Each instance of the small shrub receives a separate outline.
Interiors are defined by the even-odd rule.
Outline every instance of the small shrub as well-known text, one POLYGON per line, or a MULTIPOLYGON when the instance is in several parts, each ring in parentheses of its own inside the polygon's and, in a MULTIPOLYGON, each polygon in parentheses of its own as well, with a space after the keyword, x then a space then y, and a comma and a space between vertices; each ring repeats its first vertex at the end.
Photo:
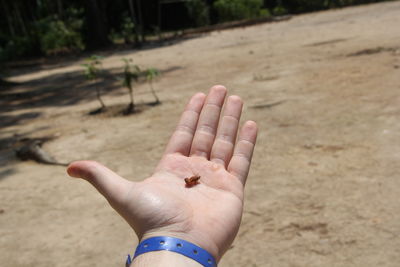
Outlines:
POLYGON ((126 111, 127 114, 135 112, 135 107, 133 95, 133 82, 137 82, 139 78, 140 70, 139 66, 130 64, 134 61, 131 59, 125 59, 125 58, 121 60, 125 63, 124 70, 124 75, 122 81, 123 86, 127 88, 129 92, 130 99, 130 103, 126 111))
POLYGON ((71 9, 67 11, 68 15, 66 20, 61 20, 55 15, 46 17, 40 20, 35 23, 35 27, 38 34, 41 51, 46 54, 52 54, 56 53, 60 51, 80 51, 84 49, 83 38, 82 40, 81 29, 83 24, 83 20, 79 17, 82 11, 71 9))
POLYGON ((287 14, 288 14, 288 12, 286 8, 280 5, 279 5, 275 7, 272 12, 274 16, 281 16, 287 14))
POLYGON ((87 63, 80 65, 85 68, 84 74, 87 80, 93 81, 95 82, 96 96, 101 105, 101 108, 97 111, 99 112, 105 109, 106 107, 101 97, 101 93, 100 89, 97 85, 97 80, 101 71, 102 61, 103 57, 95 55, 93 55, 87 59, 87 63))
POLYGON ((4 61, 11 60, 16 58, 20 58, 24 56, 30 56, 35 54, 36 46, 35 48, 36 45, 29 37, 25 36, 16 36, 12 38, 11 38, 5 42, 4 46, 0 46, 0 61, 4 61))
POLYGON ((266 9, 261 9, 260 12, 260 17, 270 17, 271 15, 270 11, 268 10, 270 9, 264 8, 266 9))
POLYGON ((188 11, 189 16, 193 19, 194 22, 196 27, 208 25, 210 22, 209 12, 209 8, 205 1, 201 0, 190 0, 185 3, 185 5, 188 11))
POLYGON ((121 26, 121 34, 124 39, 125 43, 128 44, 132 43, 134 39, 135 31, 134 33, 135 26, 132 20, 129 16, 125 14, 125 15, 123 18, 121 26))
POLYGON ((218 15, 220 21, 228 21, 245 19, 249 19, 258 17, 262 14, 261 9, 263 5, 263 0, 217 0, 213 5, 213 7, 216 11, 218 15))

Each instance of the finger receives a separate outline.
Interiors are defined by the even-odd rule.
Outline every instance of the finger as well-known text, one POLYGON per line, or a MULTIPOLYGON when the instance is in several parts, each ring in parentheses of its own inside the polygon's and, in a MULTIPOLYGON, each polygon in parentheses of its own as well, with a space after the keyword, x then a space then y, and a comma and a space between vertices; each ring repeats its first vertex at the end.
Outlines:
POLYGON ((78 161, 72 163, 68 166, 67 173, 72 177, 80 178, 84 179, 88 181, 112 204, 121 202, 127 194, 130 189, 131 183, 118 175, 104 166, 94 161, 78 161))
POLYGON ((218 85, 212 87, 205 101, 203 108, 201 112, 191 148, 190 155, 194 155, 209 158, 212 146, 213 145, 221 110, 226 95, 227 89, 223 86, 218 85))
POLYGON ((193 138, 199 117, 199 115, 202 109, 206 95, 202 93, 197 93, 190 99, 184 111, 181 116, 180 120, 177 127, 175 131, 171 137, 166 149, 165 154, 176 153, 180 153, 186 156, 190 155, 189 154, 193 138))
POLYGON ((239 178, 242 183, 245 184, 249 170, 250 165, 255 144, 257 136, 257 124, 253 121, 247 121, 241 129, 238 140, 234 149, 234 153, 228 166, 228 171, 232 174, 239 178))
POLYGON ((220 122, 215 140, 212 148, 211 155, 211 161, 222 164, 225 168, 231 159, 237 134, 239 121, 240 119, 243 103, 240 97, 236 96, 230 96, 227 100, 224 110, 223 115, 220 122))

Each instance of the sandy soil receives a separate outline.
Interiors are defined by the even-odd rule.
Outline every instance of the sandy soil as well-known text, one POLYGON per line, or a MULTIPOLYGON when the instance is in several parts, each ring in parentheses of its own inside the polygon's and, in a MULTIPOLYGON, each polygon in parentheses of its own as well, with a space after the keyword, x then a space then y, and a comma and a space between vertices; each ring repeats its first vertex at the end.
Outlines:
MULTIPOLYGON (((223 84, 245 100, 244 119, 257 120, 261 130, 247 187, 244 217, 240 231, 232 247, 221 261, 220 266, 399 266, 400 257, 400 32, 400 1, 297 16, 288 21, 217 32, 166 46, 138 51, 106 52, 104 65, 110 73, 121 73, 121 57, 131 57, 138 65, 156 67, 164 71, 163 77, 154 85, 163 103, 132 116, 107 117, 85 115, 97 107, 93 87, 82 79, 80 60, 70 61, 21 69, 13 75, 12 80, 26 83, 1 93, 0 174, 0 266, 122 266, 126 254, 133 251, 137 241, 130 228, 92 187, 83 181, 68 178, 63 167, 41 165, 33 162, 20 162, 14 157, 11 146, 13 133, 31 137, 56 136, 55 140, 45 143, 44 148, 61 161, 88 159, 100 161, 128 179, 141 180, 151 173, 162 152, 187 98, 197 91, 206 91, 212 84, 223 84)), ((107 91, 104 101, 110 105, 128 103, 126 92, 117 82, 109 79, 103 83, 107 91)), ((143 83, 137 87, 136 99, 140 104, 153 101, 147 84, 143 83)))

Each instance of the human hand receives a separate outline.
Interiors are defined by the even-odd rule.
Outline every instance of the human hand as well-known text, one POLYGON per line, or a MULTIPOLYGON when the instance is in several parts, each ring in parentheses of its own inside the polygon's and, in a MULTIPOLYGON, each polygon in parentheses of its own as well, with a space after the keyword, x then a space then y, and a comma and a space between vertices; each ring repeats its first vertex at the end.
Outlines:
POLYGON ((248 173, 257 134, 257 124, 248 120, 241 128, 237 142, 236 139, 243 102, 238 96, 228 96, 221 119, 220 114, 227 92, 224 86, 213 86, 207 96, 201 93, 196 94, 190 99, 170 140, 163 156, 154 173, 148 178, 140 182, 134 182, 126 180, 100 164, 92 161, 80 161, 72 163, 67 170, 69 175, 87 180, 106 198, 111 205, 130 225, 134 229, 140 240, 155 236, 168 236, 180 238, 196 244, 211 253, 218 261, 230 246, 238 231, 242 215, 244 186, 248 173), (199 184, 189 187, 185 185, 184 177, 200 176, 199 184))

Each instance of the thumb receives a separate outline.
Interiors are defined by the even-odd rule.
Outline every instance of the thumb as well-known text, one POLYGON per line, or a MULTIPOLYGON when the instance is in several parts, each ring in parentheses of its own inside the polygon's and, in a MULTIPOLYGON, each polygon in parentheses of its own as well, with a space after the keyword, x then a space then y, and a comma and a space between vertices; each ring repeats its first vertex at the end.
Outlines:
POLYGON ((70 164, 67 169, 67 173, 72 177, 81 178, 86 180, 92 184, 110 203, 110 204, 122 202, 125 197, 129 191, 133 183, 121 177, 106 167, 99 163, 94 161, 77 161, 70 164))

